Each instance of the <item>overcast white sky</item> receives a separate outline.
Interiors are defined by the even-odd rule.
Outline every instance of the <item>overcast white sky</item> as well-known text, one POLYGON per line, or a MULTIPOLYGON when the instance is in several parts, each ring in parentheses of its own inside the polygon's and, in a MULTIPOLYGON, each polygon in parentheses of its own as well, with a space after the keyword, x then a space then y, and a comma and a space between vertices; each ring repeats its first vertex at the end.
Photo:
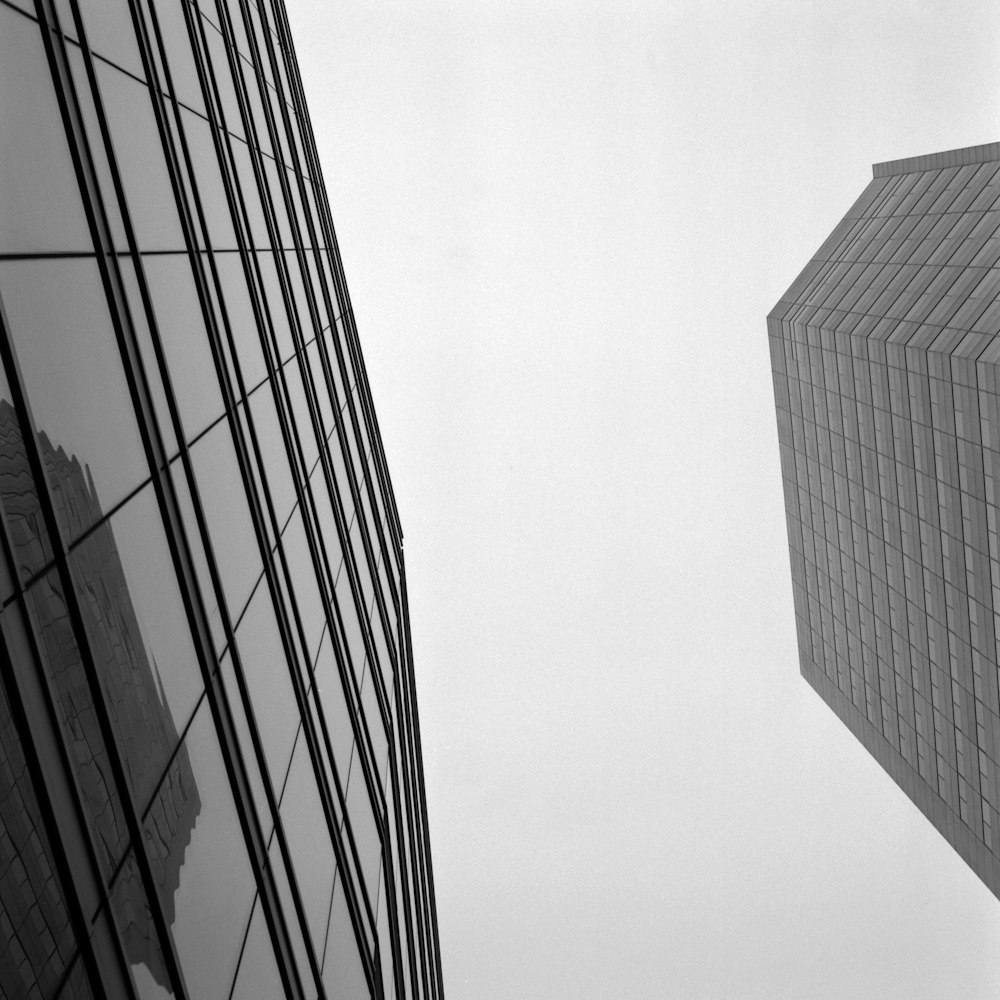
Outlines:
POLYGON ((645 998, 878 998, 987 1000, 1000 994, 1000 906, 799 676, 764 316, 870 179, 873 162, 1000 139, 1000 7, 982 0, 679 2, 287 0, 297 48, 403 526, 446 991, 449 1000, 645 998))

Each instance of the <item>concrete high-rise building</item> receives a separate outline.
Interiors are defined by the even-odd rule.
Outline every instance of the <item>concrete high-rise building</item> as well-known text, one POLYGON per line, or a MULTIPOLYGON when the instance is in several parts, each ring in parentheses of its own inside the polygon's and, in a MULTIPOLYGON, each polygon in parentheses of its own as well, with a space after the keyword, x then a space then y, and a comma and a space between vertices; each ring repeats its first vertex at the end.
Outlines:
POLYGON ((443 993, 408 621, 402 537, 282 0, 0 0, 0 997, 89 998, 437 1000, 443 993))
POLYGON ((1000 700, 997 677, 1000 660, 1000 377, 1000 143, 874 165, 874 179, 768 316, 801 673, 994 893, 1000 896, 1000 700))

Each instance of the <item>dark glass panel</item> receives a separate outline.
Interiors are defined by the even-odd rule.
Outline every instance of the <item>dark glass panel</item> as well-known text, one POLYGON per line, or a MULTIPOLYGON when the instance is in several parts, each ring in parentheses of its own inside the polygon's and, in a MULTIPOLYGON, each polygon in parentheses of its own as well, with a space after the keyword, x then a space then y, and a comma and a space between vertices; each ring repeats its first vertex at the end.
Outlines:
POLYGON ((276 581, 279 596, 277 599, 286 610, 291 634, 291 645, 294 651, 294 658, 295 668, 304 684, 308 685, 308 674, 309 662, 301 642, 301 637, 292 617, 293 599, 290 592, 288 580, 283 572, 277 574, 276 581))
POLYGON ((314 659, 325 624, 324 601, 319 588, 303 522, 301 508, 297 508, 284 531, 281 541, 291 576, 294 600, 298 609, 306 641, 307 659, 310 664, 314 659))
POLYGON ((292 168, 286 166, 284 170, 288 193, 289 217, 297 227, 299 246, 310 248, 314 245, 304 214, 298 177, 292 168))
POLYGON ((337 528, 335 516, 322 466, 317 464, 310 478, 310 485, 317 513, 319 535, 328 565, 330 583, 335 583, 343 563, 343 553, 337 528))
POLYGON ((347 643, 347 652, 351 667, 356 677, 361 677, 366 658, 366 652, 361 627, 355 607, 348 574, 345 568, 338 578, 335 590, 335 596, 347 643))
POLYGON ((369 796, 368 786, 363 776, 355 747, 354 756, 346 798, 346 810, 349 822, 354 838, 361 871, 368 889, 369 898, 374 898, 377 882, 379 865, 381 857, 381 840, 376 823, 373 804, 369 796))
POLYGON ((230 1000, 272 1000, 283 995, 283 989, 270 935, 259 898, 255 903, 239 967, 230 1000))
POLYGON ((170 250, 183 249, 185 245, 180 225, 176 201, 167 170, 165 157, 153 110, 151 94, 148 87, 102 62, 97 62, 96 70, 118 164, 138 245, 143 250, 170 250))
POLYGON ((178 447, 176 435, 167 400, 162 373, 155 352, 144 305, 141 296, 135 266, 131 258, 119 257, 117 261, 125 288, 132 322, 139 344, 142 360, 165 453, 168 460, 177 454, 178 447))
POLYGON ((374 587, 371 577, 366 554, 362 543, 360 521, 356 517, 349 533, 349 543, 354 553, 355 561, 361 586, 362 612, 362 621, 367 622, 370 618, 374 602, 374 587))
POLYGON ((358 940, 354 930, 340 877, 335 882, 331 910, 329 931, 323 965, 323 982, 330 995, 349 1000, 370 1000, 371 995, 366 978, 358 940))
POLYGON ((291 403, 297 433, 303 456, 304 467, 308 476, 319 454, 319 449, 312 421, 298 361, 296 358, 285 365, 284 370, 288 397, 291 403))
MULTIPOLYGON (((108 878, 128 846, 129 837, 116 784, 94 701, 94 694, 86 677, 82 657, 70 620, 63 588, 54 570, 40 579, 25 593, 26 604, 44 668, 54 694, 59 720, 75 772, 81 796, 103 873, 108 878)), ((19 629, 19 616, 12 606, 3 614, 4 629, 19 629)), ((33 664, 25 664, 22 669, 33 670, 33 664)))
POLYGON ((338 435, 331 435, 328 445, 328 451, 334 475, 334 486, 343 508, 345 524, 349 527, 354 523, 354 502, 344 458, 344 453, 338 435))
MULTIPOLYGON (((343 323, 343 307, 338 290, 341 284, 336 280, 338 273, 334 252, 327 248, 320 252, 320 262, 326 285, 333 300, 332 304, 335 314, 334 319, 339 323, 341 330, 343 323)), ((323 204, 322 189, 314 184, 314 190, 319 204, 323 204)))
POLYGON ((207 702, 203 702, 177 754, 186 755, 195 785, 188 788, 171 780, 165 784, 144 822, 144 841, 189 995, 204 1000, 226 1000, 233 979, 256 888, 229 781, 219 749, 213 720, 207 702))
POLYGON ((191 457, 197 481, 199 494, 208 526, 211 543, 218 566, 226 599, 232 620, 238 619, 262 570, 262 562, 259 547, 247 503, 244 484, 237 462, 228 421, 221 421, 191 447, 191 457))
POLYGON ((305 284, 300 264, 299 254, 293 250, 285 250, 283 256, 292 296, 299 321, 303 342, 309 342, 320 331, 315 328, 311 317, 305 284))
POLYGON ((75 548, 69 557, 91 651, 101 676, 128 775, 139 810, 143 809, 171 760, 171 754, 202 692, 203 682, 153 489, 149 486, 75 548))
POLYGON ((380 781, 384 778, 388 752, 388 740, 381 710, 375 688, 375 683, 370 662, 366 666, 365 676, 362 684, 361 695, 362 710, 367 725, 376 767, 380 781))
POLYGON ((189 551, 193 560, 198 585, 207 615, 215 650, 219 652, 223 649, 227 641, 224 631, 219 607, 215 591, 211 581, 206 554, 196 520, 192 498, 183 465, 179 460, 175 460, 170 467, 171 478, 180 510, 189 551))
POLYGON ((263 291, 266 298, 278 351, 279 360, 283 361, 292 355, 295 350, 287 313, 275 264, 275 253, 268 251, 257 253, 263 284, 263 291))
POLYGON ((38 24, 0 5, 0 92, 6 96, 0 103, 0 175, 4 182, 0 190, 0 252, 15 253, 63 251, 94 252, 53 86, 38 24))
POLYGON ((254 804, 264 838, 270 837, 273 827, 273 817, 267 799, 262 775, 252 743, 246 712, 237 686, 232 658, 228 649, 222 658, 220 672, 229 705, 240 750, 242 754, 254 804))
MULTIPOLYGON (((262 347, 260 331, 255 317, 246 275, 241 258, 236 254, 216 255, 215 262, 245 388, 249 392, 262 382, 268 375, 262 347)), ((238 392, 238 384, 234 384, 234 390, 238 392)))
MULTIPOLYGON (((3 262, 0 266, 0 286, 20 366, 50 478, 70 478, 89 494, 93 520, 150 477, 98 268, 94 259, 52 259, 3 262)), ((63 526, 77 534, 71 521, 63 526)))
MULTIPOLYGON (((387 692, 391 692, 393 688, 393 680, 395 668, 394 659, 387 642, 381 616, 377 613, 372 616, 371 626, 378 666, 384 687, 387 692)), ((386 590, 385 595, 388 600, 389 595, 386 590)))
POLYGON ((236 249, 236 237, 230 205, 227 197, 211 127, 206 119, 186 109, 181 110, 181 122, 187 143, 195 180, 194 191, 204 216, 212 249, 219 250, 236 249))
MULTIPOLYGON (((313 221, 314 231, 314 250, 310 252, 310 266, 313 273, 313 280, 318 296, 321 285, 326 279, 326 274, 322 266, 322 248, 326 242, 319 205, 316 200, 315 187, 305 172, 305 203, 313 221)), ((336 313, 338 309, 334 286, 327 284, 327 291, 331 301, 331 307, 336 313)), ((295 121, 293 117, 293 130, 295 130, 295 121)), ((306 161, 302 160, 304 170, 306 161)), ((332 322, 332 317, 328 317, 328 321, 332 322)))
POLYGON ((280 167, 272 157, 265 154, 262 158, 267 183, 267 187, 273 208, 277 227, 277 246, 283 248, 290 248, 294 246, 283 192, 281 186, 281 181, 284 176, 284 168, 280 167))
MULTIPOLYGON (((388 619, 388 630, 383 630, 381 622, 377 621, 373 628, 375 641, 384 675, 389 676, 388 671, 394 670, 395 654, 391 651, 398 648, 398 620, 393 592, 387 572, 387 563, 379 551, 379 588, 384 597, 385 605, 388 619)), ((387 686, 391 688, 391 682, 387 680, 387 686)))
POLYGON ((273 383, 264 384, 250 396, 250 410, 258 440, 264 472, 270 492, 279 529, 284 527, 297 501, 297 496, 289 467, 289 458, 278 421, 273 394, 273 383))
MULTIPOLYGON (((0 368, 0 494, 12 550, 15 570, 22 579, 28 579, 50 562, 53 557, 50 537, 43 520, 37 487, 29 463, 20 422, 11 401, 11 392, 2 368, 0 368)), ((0 546, 0 590, 5 601, 13 588, 12 573, 0 546)))
MULTIPOLYGON (((270 84, 265 84, 261 89, 262 96, 270 108, 272 119, 277 137, 278 148, 276 159, 285 164, 290 164, 290 153, 288 139, 281 116, 282 103, 277 99, 276 92, 270 84)), ((262 58, 269 71, 270 65, 266 53, 262 53, 262 58)), ((253 73, 248 63, 244 67, 244 73, 253 73)))
POLYGON ((265 247, 269 245, 264 212, 257 182, 252 168, 250 148, 243 140, 236 140, 232 143, 233 149, 233 157, 244 203, 249 220, 250 231, 253 245, 257 247, 265 247))
POLYGON ((256 722, 268 768, 274 788, 279 791, 284 781, 300 719, 299 710, 292 684, 289 666, 268 586, 263 580, 256 590, 236 631, 236 643, 245 680, 255 712, 256 722))
POLYGON ((4 688, 0 686, 0 860, 0 997, 51 996, 73 957, 76 947, 60 881, 54 870, 48 838, 42 824, 35 792, 4 688))
POLYGON ((300 130, 300 124, 293 109, 289 109, 290 123, 290 133, 298 160, 298 172, 307 180, 306 189, 306 202, 314 224, 318 243, 322 246, 323 240, 322 231, 320 227, 320 217, 315 206, 313 190, 311 182, 311 172, 300 130))
POLYGON ((330 636, 328 630, 324 635, 315 667, 314 678, 315 687, 310 697, 318 696, 326 724, 336 769, 342 788, 346 787, 354 741, 354 732, 349 709, 330 636))
POLYGON ((280 806, 283 827, 296 876, 315 950, 320 954, 325 940, 335 866, 333 849, 304 733, 300 730, 280 806))
POLYGON ((314 328, 318 334, 332 325, 332 319, 328 313, 327 304, 323 294, 322 277, 317 263, 315 250, 308 250, 304 252, 305 270, 307 275, 306 279, 312 289, 314 304, 318 318, 314 323, 314 328))
POLYGON ((314 978, 307 954, 304 932, 296 914, 287 872, 282 859, 277 838, 273 837, 269 849, 269 864, 274 880, 289 936, 291 940, 292 952, 306 996, 315 996, 314 978))

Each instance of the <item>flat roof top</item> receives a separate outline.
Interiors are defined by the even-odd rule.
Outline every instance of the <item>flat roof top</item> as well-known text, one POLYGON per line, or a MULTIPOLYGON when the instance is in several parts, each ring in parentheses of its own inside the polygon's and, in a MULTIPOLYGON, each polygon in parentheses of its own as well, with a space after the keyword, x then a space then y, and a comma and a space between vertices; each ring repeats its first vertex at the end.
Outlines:
POLYGON ((1000 141, 985 144, 873 164, 873 176, 877 178, 905 173, 916 172, 953 166, 962 166, 1000 160, 1000 141))

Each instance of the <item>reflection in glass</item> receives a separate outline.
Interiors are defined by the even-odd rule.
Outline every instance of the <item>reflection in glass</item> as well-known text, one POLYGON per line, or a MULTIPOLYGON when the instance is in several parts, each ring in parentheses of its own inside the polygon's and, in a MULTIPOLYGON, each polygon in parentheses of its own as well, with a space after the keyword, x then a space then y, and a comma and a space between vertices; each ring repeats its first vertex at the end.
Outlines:
POLYGON ((93 258, 59 258, 0 262, 0 289, 25 388, 37 427, 45 429, 55 443, 81 456, 97 484, 102 502, 110 509, 149 478, 150 474, 99 267, 93 258))
MULTIPOLYGON (((53 560, 51 546, 42 519, 41 509, 24 446, 23 434, 15 410, 8 400, 0 398, 0 493, 12 548, 14 565, 22 578, 30 577, 53 560)), ((40 437, 44 454, 52 452, 51 446, 46 450, 47 438, 40 437)))
POLYGON ((94 994, 91 988, 88 976, 82 960, 78 957, 70 974, 59 995, 59 1000, 92 1000, 94 994))
POLYGON ((153 1000, 165 996, 172 996, 169 974, 155 927, 149 902, 134 855, 130 853, 116 881, 111 896, 113 910, 129 963, 136 969, 135 979, 142 1000, 153 1000))
POLYGON ((138 810, 145 809, 179 737, 176 723, 186 724, 202 691, 202 680, 151 486, 145 489, 120 511, 89 534, 71 553, 70 560, 91 652, 100 675, 126 763, 126 771, 138 810))
POLYGON ((221 754, 209 705, 203 700, 186 734, 183 746, 195 775, 202 804, 184 856, 178 858, 171 845, 174 800, 180 796, 173 787, 173 773, 169 771, 157 801, 166 803, 163 809, 152 808, 144 820, 143 837, 189 996, 201 1000, 226 1000, 236 972, 241 947, 255 895, 255 884, 240 823, 233 801, 232 790, 221 754))
MULTIPOLYGON (((202 804, 185 747, 174 753, 179 738, 158 667, 147 650, 112 527, 104 516, 89 468, 39 432, 38 441, 60 530, 66 537, 88 536, 70 556, 76 599, 132 797, 143 805, 160 788, 148 811, 160 834, 150 860, 165 891, 162 905, 169 915, 179 870, 202 804)), ((25 603, 59 711, 64 733, 103 872, 108 878, 129 845, 128 832, 98 714, 60 576, 54 569, 37 580, 25 593, 25 603)), ((20 431, 9 401, 0 400, 0 490, 16 564, 30 568, 51 555, 48 534, 20 431)), ((167 986, 166 970, 147 943, 156 937, 138 875, 128 877, 128 862, 114 889, 127 956, 132 964, 145 964, 156 983, 167 986)), ((191 667, 191 647, 182 643, 180 661, 169 655, 166 663, 177 671, 191 667)), ((150 585, 163 597, 169 596, 169 581, 159 568, 162 586, 150 585)), ((169 678, 172 691, 179 677, 169 678)))
POLYGON ((35 793, 4 690, 0 685, 0 997, 51 996, 75 951, 75 943, 58 878, 53 870, 47 838, 41 824, 35 793))

